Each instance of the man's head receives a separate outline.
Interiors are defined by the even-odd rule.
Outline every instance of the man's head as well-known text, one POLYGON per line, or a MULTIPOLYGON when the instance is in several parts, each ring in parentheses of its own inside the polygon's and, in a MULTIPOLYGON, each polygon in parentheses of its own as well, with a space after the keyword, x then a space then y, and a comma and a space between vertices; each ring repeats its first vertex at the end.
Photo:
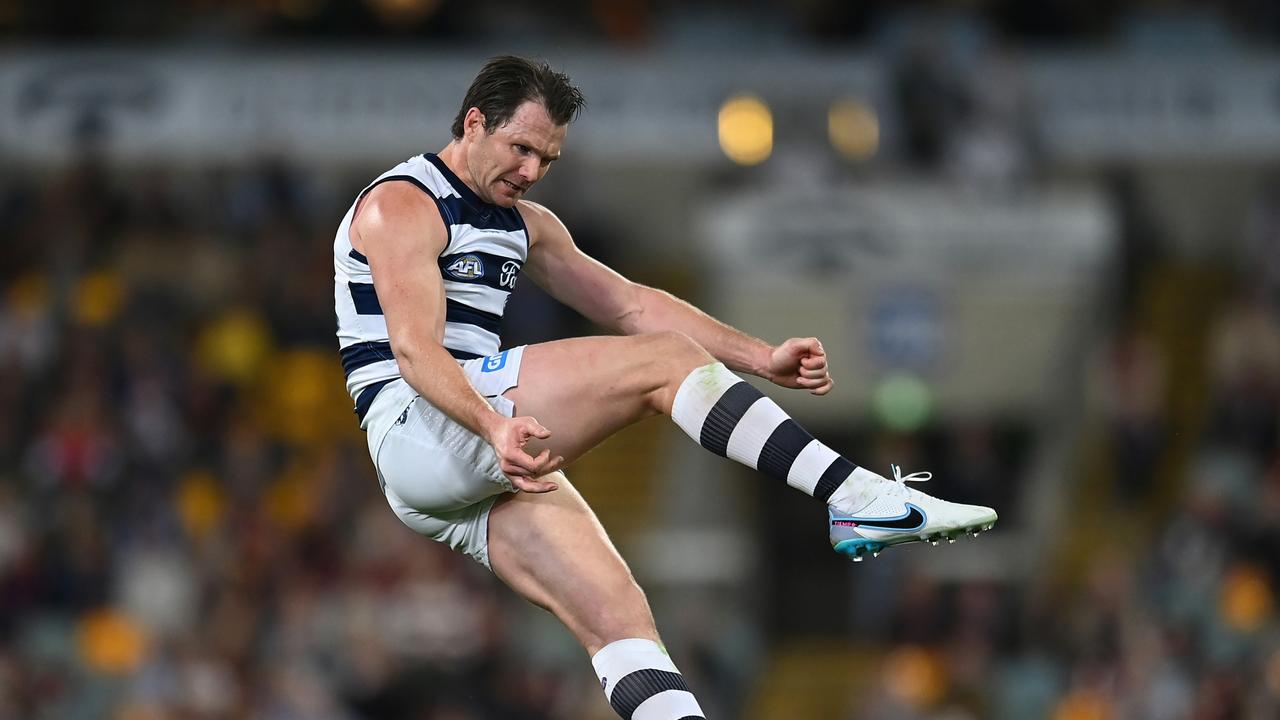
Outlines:
POLYGON ((452 126, 453 139, 460 146, 467 173, 481 199, 510 208, 527 189, 544 175, 551 162, 558 158, 568 124, 574 120, 585 103, 583 95, 563 73, 554 72, 547 64, 510 56, 502 56, 489 60, 470 86, 452 126))
POLYGON ((484 117, 489 132, 509 122, 520 105, 527 101, 536 101, 544 107, 555 126, 566 126, 574 120, 585 103, 584 97, 565 74, 556 72, 545 62, 536 62, 514 56, 501 56, 490 59, 473 81, 452 124, 452 134, 455 139, 463 138, 465 117, 471 108, 477 108, 484 117))

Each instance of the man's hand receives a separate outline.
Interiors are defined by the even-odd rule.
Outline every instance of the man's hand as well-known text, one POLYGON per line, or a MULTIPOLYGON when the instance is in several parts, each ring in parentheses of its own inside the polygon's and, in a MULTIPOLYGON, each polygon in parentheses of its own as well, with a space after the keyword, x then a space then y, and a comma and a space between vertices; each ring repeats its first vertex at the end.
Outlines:
POLYGON ((552 433, 531 417, 508 418, 499 416, 489 432, 489 441, 498 455, 501 469, 518 489, 526 492, 541 493, 559 489, 555 483, 541 478, 559 468, 564 459, 561 455, 552 459, 549 449, 545 449, 536 457, 529 454, 524 448, 531 439, 546 439, 552 433))
POLYGON ((828 373, 827 360, 821 343, 815 338, 790 338, 772 351, 763 377, 780 386, 795 389, 806 389, 815 395, 825 395, 832 389, 834 382, 828 373))

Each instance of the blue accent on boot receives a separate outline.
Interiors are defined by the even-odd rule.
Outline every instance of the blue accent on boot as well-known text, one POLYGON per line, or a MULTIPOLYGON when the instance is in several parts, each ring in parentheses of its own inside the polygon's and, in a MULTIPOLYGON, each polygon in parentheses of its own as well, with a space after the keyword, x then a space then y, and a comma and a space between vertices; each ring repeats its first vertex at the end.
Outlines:
POLYGON ((854 558, 869 554, 880 552, 885 548, 885 544, 877 541, 864 538, 854 538, 841 541, 834 546, 835 551, 854 558))

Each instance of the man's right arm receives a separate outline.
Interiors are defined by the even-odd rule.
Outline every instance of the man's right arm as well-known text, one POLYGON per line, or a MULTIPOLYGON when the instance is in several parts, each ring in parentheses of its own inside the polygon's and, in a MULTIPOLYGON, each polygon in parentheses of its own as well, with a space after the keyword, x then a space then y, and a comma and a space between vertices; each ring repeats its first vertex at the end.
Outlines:
POLYGON ((442 345, 446 298, 437 259, 447 243, 447 232, 436 205, 417 188, 407 183, 391 182, 378 185, 364 198, 352 223, 350 237, 353 247, 368 258, 376 292, 387 324, 389 340, 403 379, 421 396, 495 447, 504 471, 520 489, 537 492, 554 489, 554 484, 533 479, 554 470, 558 463, 546 451, 534 458, 522 449, 531 438, 546 438, 550 433, 530 417, 508 418, 496 412, 468 381, 456 361, 442 345))

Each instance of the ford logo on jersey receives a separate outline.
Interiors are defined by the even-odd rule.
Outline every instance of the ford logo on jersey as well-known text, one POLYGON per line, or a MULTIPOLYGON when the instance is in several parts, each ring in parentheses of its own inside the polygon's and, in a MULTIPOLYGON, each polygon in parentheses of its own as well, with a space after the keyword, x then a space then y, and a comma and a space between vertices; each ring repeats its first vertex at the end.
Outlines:
POLYGON ((513 290, 515 286, 518 274, 521 268, 520 262, 512 261, 503 262, 499 279, 499 284, 504 288, 508 290, 513 290))
POLYGON ((481 260, 478 256, 471 254, 467 254, 455 260, 446 267, 446 271, 454 277, 463 280, 473 280, 481 277, 484 273, 484 268, 481 260))

